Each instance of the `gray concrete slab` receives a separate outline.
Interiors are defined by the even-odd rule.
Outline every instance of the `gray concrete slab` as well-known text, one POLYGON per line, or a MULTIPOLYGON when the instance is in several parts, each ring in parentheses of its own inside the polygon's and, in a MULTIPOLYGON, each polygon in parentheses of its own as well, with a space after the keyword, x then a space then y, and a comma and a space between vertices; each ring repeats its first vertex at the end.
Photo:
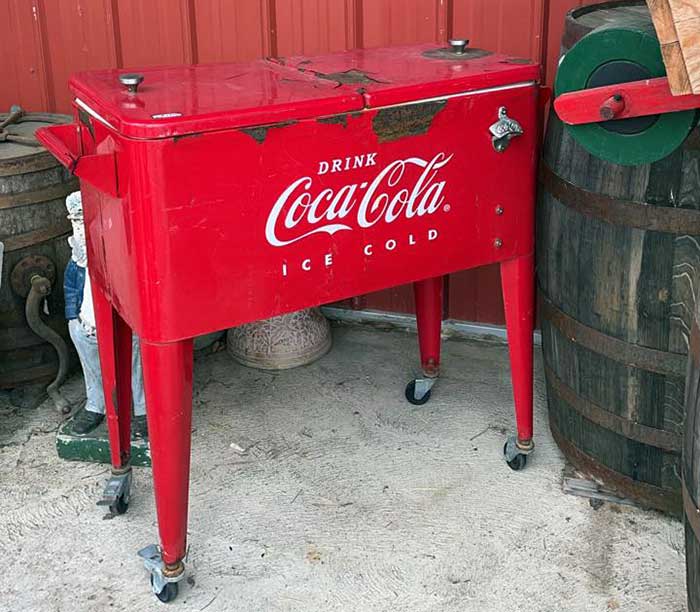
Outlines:
MULTIPOLYGON (((196 361, 188 568, 189 576, 173 609, 188 611, 339 611, 680 612, 686 608, 682 524, 657 513, 607 503, 595 511, 586 500, 561 493, 561 479, 565 464, 547 429, 541 365, 538 359, 536 390, 537 449, 525 471, 514 474, 500 457, 505 433, 513 428, 507 349, 501 345, 448 340, 444 344, 444 375, 426 407, 409 406, 402 391, 417 363, 416 337, 407 333, 341 327, 334 330, 334 349, 312 366, 276 373, 256 371, 234 364, 224 352, 206 356, 196 361)), ((62 462, 54 453, 56 419, 48 404, 0 418, 0 554, 0 611, 162 610, 151 594, 136 550, 157 539, 150 471, 137 468, 131 507, 126 515, 108 521, 96 505, 107 471, 99 465, 62 462)), ((81 379, 73 378, 65 389, 73 401, 81 396, 81 379)))

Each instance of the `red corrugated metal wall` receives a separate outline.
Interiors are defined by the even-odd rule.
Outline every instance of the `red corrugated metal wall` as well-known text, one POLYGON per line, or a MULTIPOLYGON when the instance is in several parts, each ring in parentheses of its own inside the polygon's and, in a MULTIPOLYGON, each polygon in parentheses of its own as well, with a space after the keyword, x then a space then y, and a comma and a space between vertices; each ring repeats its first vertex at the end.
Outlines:
MULTIPOLYGON (((45 0, 0 0, 0 13, 6 17, 0 44, 0 110, 19 102, 25 109, 69 113, 70 99, 66 84, 70 72, 94 68, 242 60, 269 55, 309 54, 358 47, 367 47, 425 41, 443 41, 452 36, 468 37, 472 45, 541 61, 548 81, 556 66, 564 14, 570 8, 584 3, 573 0, 45 0)), ((464 320, 501 323, 503 319, 498 270, 493 266, 454 275, 449 279, 446 316, 464 320)), ((353 307, 403 311, 413 311, 411 289, 403 287, 353 299, 353 307)))

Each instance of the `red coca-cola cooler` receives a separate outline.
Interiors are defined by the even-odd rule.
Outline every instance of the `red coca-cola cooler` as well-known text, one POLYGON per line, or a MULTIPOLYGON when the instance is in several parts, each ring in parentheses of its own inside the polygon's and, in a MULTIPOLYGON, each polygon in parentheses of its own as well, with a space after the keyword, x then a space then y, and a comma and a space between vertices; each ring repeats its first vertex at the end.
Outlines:
POLYGON ((354 51, 309 58, 266 59, 245 63, 149 68, 136 72, 109 70, 80 73, 71 78, 75 123, 41 129, 37 136, 58 159, 80 177, 113 467, 103 500, 117 514, 127 509, 130 491, 131 332, 140 336, 160 545, 142 550, 154 591, 163 602, 174 598, 184 573, 187 518, 192 386, 192 338, 209 332, 406 283, 414 283, 422 373, 406 387, 406 396, 414 405, 426 402, 439 371, 443 275, 495 262, 500 262, 518 431, 505 445, 506 461, 519 470, 532 448, 532 374, 534 199, 538 136, 538 65, 464 46, 464 40, 443 46, 433 44, 354 51))

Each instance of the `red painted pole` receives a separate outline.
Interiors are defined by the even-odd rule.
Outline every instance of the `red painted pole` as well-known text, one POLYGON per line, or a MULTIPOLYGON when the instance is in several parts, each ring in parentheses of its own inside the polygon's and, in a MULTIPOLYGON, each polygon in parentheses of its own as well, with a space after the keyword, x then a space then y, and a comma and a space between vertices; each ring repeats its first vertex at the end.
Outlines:
POLYGON ((566 93, 557 97, 554 102, 556 113, 563 122, 572 125, 598 122, 609 117, 602 115, 614 112, 613 118, 619 119, 688 110, 700 108, 700 96, 692 94, 673 96, 666 77, 650 79, 604 86, 566 93))
POLYGON ((116 403, 118 414, 118 424, 120 443, 123 454, 126 450, 125 459, 127 465, 130 459, 131 442, 132 392, 132 331, 126 323, 114 309, 113 314, 116 355, 116 403))
POLYGON ((130 461, 130 434, 132 397, 131 382, 132 336, 130 328, 116 312, 104 294, 98 283, 91 282, 93 300, 96 323, 100 364, 105 402, 105 409, 110 445, 111 464, 114 469, 121 469, 127 467, 130 461))
POLYGON ((188 506, 192 394, 193 345, 191 339, 167 344, 156 344, 141 340, 141 348, 155 498, 162 554, 167 569, 177 568, 185 555, 188 506))
POLYGON ((533 342, 534 320, 534 256, 532 254, 500 263, 501 276, 510 360, 518 440, 523 446, 529 446, 533 435, 533 342))
POLYGON ((422 369, 425 376, 430 377, 435 377, 439 374, 441 339, 441 331, 443 296, 443 277, 438 276, 413 283, 416 310, 417 326, 422 369))

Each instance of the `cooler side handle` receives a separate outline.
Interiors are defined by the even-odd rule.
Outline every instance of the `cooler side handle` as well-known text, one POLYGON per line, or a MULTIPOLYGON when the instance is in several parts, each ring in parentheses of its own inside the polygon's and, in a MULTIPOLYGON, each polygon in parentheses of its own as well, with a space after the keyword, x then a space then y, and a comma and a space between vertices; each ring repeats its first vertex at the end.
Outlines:
POLYGON ((70 172, 89 184, 112 197, 119 197, 117 175, 116 157, 114 152, 91 155, 81 155, 79 151, 79 127, 74 124, 64 124, 39 128, 36 132, 36 139, 47 148, 61 164, 67 168, 70 172))
POLYGON ((64 166, 72 173, 75 173, 75 169, 80 156, 78 144, 78 126, 74 124, 59 124, 40 128, 36 130, 35 135, 38 141, 64 166))

